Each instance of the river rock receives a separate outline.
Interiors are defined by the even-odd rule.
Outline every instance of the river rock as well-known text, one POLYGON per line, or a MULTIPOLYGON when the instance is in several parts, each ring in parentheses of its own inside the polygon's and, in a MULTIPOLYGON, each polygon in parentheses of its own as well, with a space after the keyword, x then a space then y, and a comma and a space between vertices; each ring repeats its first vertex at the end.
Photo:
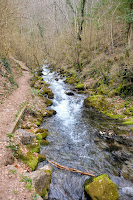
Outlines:
POLYGON ((33 172, 29 173, 26 173, 23 175, 27 176, 32 179, 33 183, 33 187, 35 188, 36 193, 44 199, 48 199, 48 191, 50 187, 51 177, 52 168, 50 164, 46 165, 43 167, 33 172))
POLYGON ((121 173, 124 178, 133 182, 133 159, 129 160, 131 161, 126 161, 122 168, 122 169, 121 173))
POLYGON ((23 145, 26 145, 34 143, 35 135, 34 134, 30 132, 30 133, 24 130, 22 131, 21 132, 21 141, 23 145))
POLYGON ((34 143, 35 135, 34 134, 30 132, 31 133, 28 132, 24 129, 18 129, 18 132, 17 137, 19 137, 23 145, 31 144, 34 143))
POLYGON ((113 151, 112 154, 115 159, 121 161, 122 162, 128 160, 130 160, 128 159, 132 156, 131 155, 127 153, 123 150, 118 150, 120 151, 113 151))
POLYGON ((110 180, 107 174, 102 174, 104 175, 101 175, 97 177, 91 178, 87 180, 86 181, 84 187, 86 193, 89 199, 94 200, 115 200, 119 199, 119 195, 117 190, 117 186, 115 185, 111 179, 110 180))
POLYGON ((122 193, 123 193, 131 197, 133 197, 133 187, 124 187, 126 188, 122 188, 122 193))
POLYGON ((133 137, 130 133, 129 135, 115 136, 115 140, 121 144, 131 147, 133 147, 133 137))
POLYGON ((74 93, 70 91, 68 93, 66 90, 65 94, 69 96, 74 96, 74 93))
POLYGON ((48 93, 48 98, 51 99, 55 98, 54 97, 54 94, 51 92, 48 93))

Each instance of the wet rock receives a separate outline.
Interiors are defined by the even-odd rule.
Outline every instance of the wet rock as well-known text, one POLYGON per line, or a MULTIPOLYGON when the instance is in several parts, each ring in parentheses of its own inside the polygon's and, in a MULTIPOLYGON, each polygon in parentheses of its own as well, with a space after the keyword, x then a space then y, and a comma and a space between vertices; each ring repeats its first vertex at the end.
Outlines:
POLYGON ((48 192, 50 185, 51 179, 51 175, 52 169, 51 165, 47 164, 49 165, 46 165, 43 167, 29 174, 27 172, 25 175, 32 179, 33 183, 33 187, 35 188, 37 194, 39 195, 44 199, 48 199, 48 192))
POLYGON ((54 79, 57 81, 60 79, 56 78, 54 79))
POLYGON ((119 195, 117 190, 117 186, 113 183, 111 179, 109 179, 108 175, 104 174, 102 175, 97 177, 91 178, 88 180, 86 180, 84 187, 86 193, 88 197, 88 199, 94 200, 98 199, 96 200, 115 200, 119 199, 119 195))
POLYGON ((131 155, 122 150, 120 151, 113 151, 112 154, 115 159, 123 162, 123 161, 130 160, 128 159, 132 156, 131 155))
POLYGON ((114 144, 107 145, 109 146, 105 149, 110 152, 114 152, 122 150, 122 147, 117 145, 117 144, 114 143, 114 144))
POLYGON ((49 106, 50 106, 54 103, 49 99, 47 97, 45 103, 49 106))
POLYGON ((55 98, 54 97, 54 94, 51 92, 48 93, 48 98, 51 99, 55 98))
POLYGON ((70 92, 65 92, 66 95, 70 96, 74 96, 74 93, 69 91, 70 92))
POLYGON ((104 130, 104 132, 100 131, 98 134, 98 136, 99 136, 104 139, 106 140, 106 142, 110 143, 114 143, 114 138, 112 137, 116 134, 112 131, 105 132, 104 130))
POLYGON ((124 178, 133 182, 133 159, 129 160, 131 161, 125 161, 127 162, 123 165, 121 173, 124 178))
POLYGON ((122 193, 127 195, 131 197, 133 197, 133 187, 124 187, 126 188, 122 188, 122 193))
POLYGON ((118 126, 117 129, 121 131, 124 131, 129 132, 130 130, 131 129, 127 126, 118 126))
POLYGON ((35 135, 34 134, 30 132, 30 133, 26 131, 23 129, 19 129, 19 133, 21 134, 20 139, 21 137, 21 141, 23 145, 26 145, 34 143, 35 135))
POLYGON ((54 109, 53 111, 53 115, 56 115, 57 113, 54 109))
POLYGON ((131 147, 133 147, 133 138, 132 134, 130 135, 125 135, 119 136, 115 136, 115 140, 121 144, 131 147))

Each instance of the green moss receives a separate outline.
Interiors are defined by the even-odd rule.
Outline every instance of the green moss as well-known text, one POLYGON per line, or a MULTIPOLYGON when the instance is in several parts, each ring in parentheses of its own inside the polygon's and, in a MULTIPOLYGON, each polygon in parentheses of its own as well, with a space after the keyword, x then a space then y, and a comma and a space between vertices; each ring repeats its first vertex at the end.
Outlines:
POLYGON ((66 80, 66 82, 70 84, 74 84, 75 83, 75 79, 72 77, 67 77, 66 80))
POLYGON ((38 161, 41 162, 47 159, 46 158, 44 155, 40 154, 38 154, 38 161))
POLYGON ((80 83, 79 83, 74 87, 79 90, 84 90, 84 84, 80 83))
POLYGON ((42 139, 45 139, 47 137, 48 133, 44 132, 42 134, 41 132, 42 139))
POLYGON ((38 158, 36 157, 35 156, 31 151, 27 152, 27 154, 23 153, 23 152, 18 144, 17 149, 17 153, 15 154, 16 158, 20 160, 25 164, 31 168, 33 170, 35 170, 38 164, 38 158))
POLYGON ((46 98, 46 104, 49 106, 51 106, 53 103, 50 99, 46 98))
POLYGON ((39 129, 34 133, 39 133, 48 132, 48 129, 39 129))
POLYGON ((104 84, 100 85, 97 89, 97 91, 101 94, 108 94, 109 92, 109 87, 107 85, 104 84))
POLYGON ((42 140, 43 138, 42 139, 42 134, 40 133, 38 134, 36 134, 36 139, 38 140, 42 140))
POLYGON ((84 100, 84 103, 86 107, 92 107, 97 109, 102 112, 105 111, 106 111, 112 107, 111 105, 106 99, 103 95, 95 95, 91 96, 84 100))
POLYGON ((26 164, 34 171, 36 168, 38 164, 38 159, 30 152, 28 152, 26 156, 25 163, 26 164))
POLYGON ((53 99, 54 97, 54 95, 52 91, 48 93, 48 98, 53 99))
POLYGON ((43 79, 44 78, 39 76, 38 79, 38 80, 42 81, 43 79))
POLYGON ((111 112, 112 113, 106 113, 106 115, 113 119, 122 119, 126 116, 123 115, 115 114, 111 112))
POLYGON ((41 121, 37 121, 36 124, 38 126, 40 126, 42 122, 41 121))
POLYGON ((53 93, 52 92, 50 88, 43 87, 40 92, 40 93, 44 95, 45 94, 53 93))
POLYGON ((92 200, 115 200, 119 199, 119 195, 117 190, 117 186, 112 182, 113 181, 109 179, 108 175, 104 174, 103 175, 93 178, 92 177, 90 182, 85 184, 85 190, 86 192, 92 200))
POLYGON ((54 111, 55 110, 50 110, 48 111, 47 112, 46 117, 51 117, 53 115, 54 111))
POLYGON ((27 148, 30 152, 35 153, 39 153, 40 151, 40 144, 41 143, 37 142, 36 143, 28 145, 26 145, 27 148))
POLYGON ((131 118, 126 120, 122 123, 125 125, 133 125, 133 118, 131 118))
POLYGON ((49 143, 49 142, 45 140, 41 140, 40 143, 42 145, 48 145, 49 143))
POLYGON ((44 170, 45 173, 46 171, 46 173, 51 175, 51 171, 49 170, 44 170))

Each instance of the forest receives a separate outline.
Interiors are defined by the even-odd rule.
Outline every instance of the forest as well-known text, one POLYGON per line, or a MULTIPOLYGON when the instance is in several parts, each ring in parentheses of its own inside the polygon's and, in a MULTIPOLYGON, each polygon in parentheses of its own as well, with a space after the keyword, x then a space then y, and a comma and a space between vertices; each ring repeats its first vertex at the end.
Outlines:
MULTIPOLYGON (((23 110, 25 116, 18 120, 22 136, 24 131, 30 135, 30 140, 35 140, 30 143, 24 140, 18 142, 17 136, 8 132, 8 139, 9 145, 5 148, 11 149, 15 158, 15 170, 19 168, 20 172, 26 170, 31 173, 42 173, 42 171, 35 170, 40 162, 45 160, 60 169, 59 180, 66 183, 59 183, 55 169, 52 181, 49 200, 55 199, 54 193, 59 192, 59 196, 58 200, 72 200, 85 199, 82 197, 81 186, 91 197, 91 191, 89 194, 89 182, 80 176, 78 186, 78 176, 71 176, 70 172, 77 172, 81 174, 95 176, 92 171, 92 174, 86 171, 94 168, 97 172, 102 181, 108 179, 108 174, 117 186, 113 185, 114 193, 112 200, 124 200, 132 199, 133 193, 131 186, 133 179, 132 159, 133 111, 133 0, 21 0, 0 0, 0 107, 1 120, 9 115, 4 113, 11 111, 14 116, 14 110, 10 108, 11 104, 19 110, 15 116, 17 119, 23 110), (52 162, 45 154, 40 154, 42 145, 48 145, 49 155, 53 158, 52 162), (22 102, 17 102, 19 93, 15 96, 13 92, 21 89, 24 94, 20 90, 20 95, 22 102), (26 103, 26 91, 30 90, 30 100, 26 103), (62 189, 54 188, 53 180, 56 180, 57 185, 62 189), (13 98, 12 103, 7 104, 11 94, 13 98), (76 194, 74 184, 77 183, 78 192, 76 194), (62 171, 65 170, 68 176, 68 180, 62 171), (47 135, 50 140, 50 145, 46 139, 47 135), (18 164, 16 160, 22 161, 23 164, 18 164), (56 146, 54 150, 49 149, 54 147, 54 142, 56 146), (79 143, 78 136, 83 142, 79 143), (55 123, 58 118, 60 119, 56 125, 55 123), (65 196, 61 199, 62 192, 65 196), (22 84, 18 81, 22 79, 22 84), (25 90, 21 87, 25 85, 25 90), (55 75, 51 78, 53 72, 55 75), (55 103, 59 104, 59 108, 55 103), (117 187, 119 191, 118 196, 117 187)), ((45 199, 48 199, 48 191, 50 186, 51 176, 51 167, 46 167, 45 172, 48 180, 46 188, 40 193, 37 191, 32 197, 32 199, 37 199, 36 193, 45 199)), ((6 130, 11 121, 2 125, 0 138, 3 138, 3 134, 7 135, 6 130)), ((22 176, 22 181, 31 186, 33 181, 22 176)), ((2 166, 9 166, 6 161, 2 166)), ((6 145, 2 141, 3 149, 6 145)), ((20 194, 15 191, 14 196, 20 194)), ((98 197, 99 200, 103 200, 103 197, 98 197)), ((95 196, 90 199, 95 200, 95 196)), ((109 196, 106 200, 111 200, 109 196)), ((2 169, 5 175, 5 169, 2 169)), ((111 184, 110 179, 108 184, 111 184)))
MULTIPOLYGON (((133 92, 133 0, 48 0, 42 0, 36 1, 24 0, 23 2, 18 0, 2 0, 0 9, 1 18, 0 25, 1 29, 0 38, 0 52, 1 58, 6 56, 10 53, 17 58, 24 61, 32 71, 37 67, 42 65, 45 59, 52 66, 54 70, 64 70, 67 76, 67 81, 71 84, 75 84, 95 94, 101 94, 110 98, 118 95, 130 102, 133 92)), ((129 110, 125 112, 130 116, 132 112, 132 106, 131 104, 129 110)))

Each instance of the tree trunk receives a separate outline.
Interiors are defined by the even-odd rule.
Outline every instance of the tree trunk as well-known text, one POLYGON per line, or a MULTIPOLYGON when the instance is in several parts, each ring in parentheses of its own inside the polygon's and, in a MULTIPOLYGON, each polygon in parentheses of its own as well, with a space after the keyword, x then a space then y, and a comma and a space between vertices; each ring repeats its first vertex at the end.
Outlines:
MULTIPOLYGON (((126 35, 127 42, 127 46, 129 50, 130 49, 132 45, 131 42, 132 35, 133 31, 133 23, 131 20, 127 25, 127 35, 126 33, 127 37, 126 35)), ((130 15, 132 15, 133 7, 133 1, 131 0, 129 7, 130 11, 130 15)))

